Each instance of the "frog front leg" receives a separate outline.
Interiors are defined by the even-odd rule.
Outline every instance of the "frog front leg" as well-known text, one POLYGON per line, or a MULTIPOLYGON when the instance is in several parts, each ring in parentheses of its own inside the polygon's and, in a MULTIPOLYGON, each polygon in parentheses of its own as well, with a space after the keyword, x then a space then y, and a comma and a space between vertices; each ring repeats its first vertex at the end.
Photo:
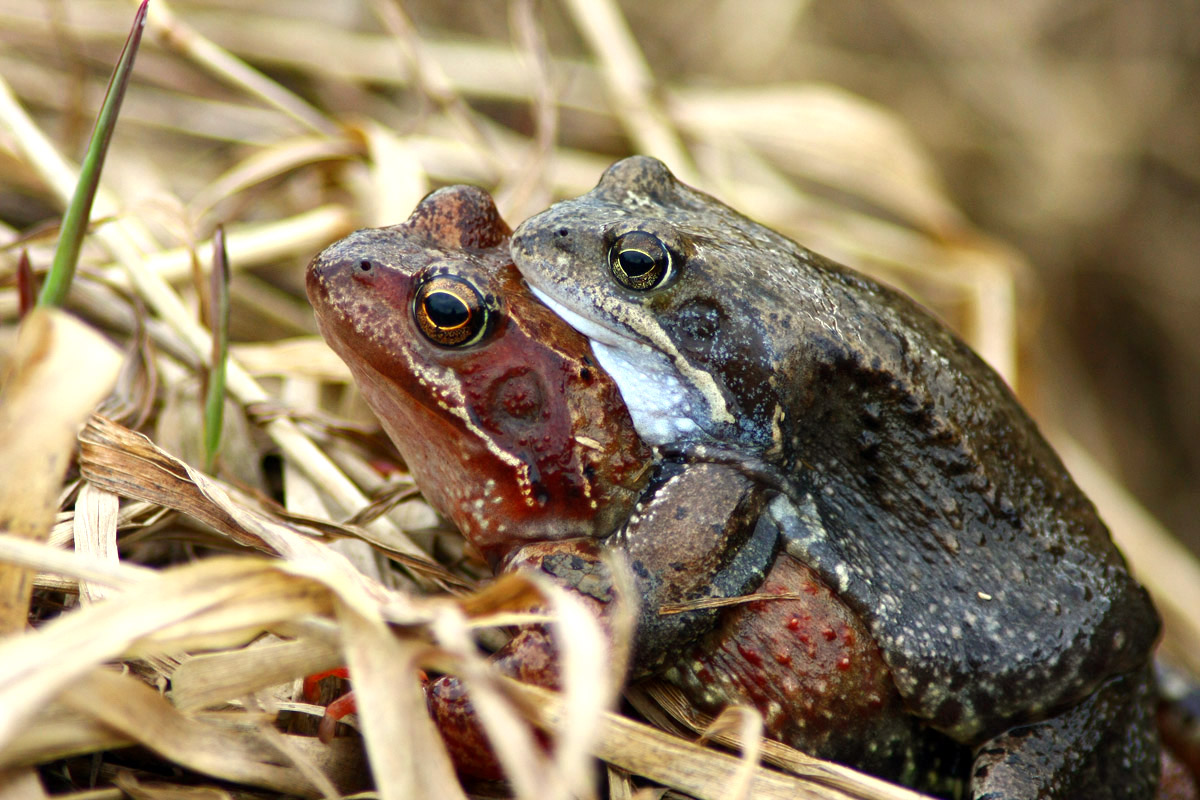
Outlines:
MULTIPOLYGON (((592 539, 573 539, 562 541, 531 543, 515 552, 506 564, 505 571, 526 570, 542 573, 573 594, 605 625, 614 596, 611 577, 601 555, 601 547, 592 539)), ((490 746, 463 684, 457 676, 445 675, 429 684, 426 695, 427 705, 458 772, 477 778, 496 781, 504 776, 501 766, 490 746)), ((493 667, 504 676, 549 689, 559 689, 561 676, 557 648, 551 625, 532 624, 523 627, 490 658, 493 667)), ((534 612, 547 609, 533 608, 534 612)))
POLYGON ((645 493, 652 501, 639 503, 626 525, 608 541, 609 549, 620 552, 631 567, 641 604, 630 677, 640 677, 656 670, 667 660, 717 626, 721 608, 703 608, 664 614, 663 607, 714 598, 735 597, 751 593, 760 585, 776 556, 780 539, 776 524, 764 511, 772 492, 731 466, 708 463, 666 462, 660 466, 645 493))
POLYGON ((906 711, 880 653, 862 622, 811 569, 782 551, 788 537, 802 537, 806 519, 790 500, 734 462, 665 463, 653 480, 654 504, 641 506, 612 543, 628 557, 643 601, 631 679, 650 675, 679 687, 696 709, 715 715, 730 705, 750 706, 762 714, 767 735, 815 755, 838 760, 932 791, 956 786, 962 748, 936 733, 926 732, 906 711), (755 595, 736 605, 663 614, 662 606, 697 600, 755 595), (928 777, 931 772, 948 775, 945 780, 928 777))
POLYGON ((1014 728, 984 743, 977 749, 970 786, 973 800, 1017 800, 1036 797, 1051 800, 1086 797, 1101 800, 1117 800, 1152 797, 1159 769, 1159 749, 1154 720, 1155 689, 1149 665, 1138 672, 1114 678, 1081 703, 1043 721, 1014 728))
MULTIPOLYGON (((778 533, 763 511, 769 494, 733 468, 716 465, 663 464, 658 468, 637 509, 620 532, 602 543, 589 538, 530 543, 516 550, 503 564, 504 571, 529 570, 549 578, 583 602, 612 636, 610 621, 617 593, 604 556, 625 559, 631 568, 640 611, 633 646, 633 675, 647 674, 669 654, 700 639, 718 623, 719 609, 659 615, 661 605, 704 598, 735 596, 753 591, 760 583, 774 558, 778 533)), ((487 780, 503 776, 461 682, 454 676, 442 676, 428 687, 427 704, 460 772, 487 780)), ((561 676, 553 627, 541 624, 525 626, 491 658, 499 672, 527 683, 557 690, 561 676)))

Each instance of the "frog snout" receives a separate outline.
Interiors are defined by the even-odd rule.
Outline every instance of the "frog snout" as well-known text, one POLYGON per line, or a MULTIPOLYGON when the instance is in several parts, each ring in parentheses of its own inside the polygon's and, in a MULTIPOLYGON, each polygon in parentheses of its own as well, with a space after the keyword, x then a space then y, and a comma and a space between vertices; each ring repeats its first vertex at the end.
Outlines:
POLYGON ((306 288, 311 299, 315 290, 321 290, 324 279, 324 265, 319 254, 309 264, 306 271, 306 288))
POLYGON ((310 302, 315 303, 318 299, 327 301, 329 294, 328 281, 334 269, 329 261, 322 258, 323 254, 319 254, 310 263, 306 272, 306 287, 310 302))
POLYGON ((527 262, 546 252, 548 248, 565 251, 571 251, 575 239, 573 228, 564 224, 544 224, 531 225, 527 222, 537 221, 537 216, 517 227, 510 244, 510 249, 515 261, 519 264, 523 261, 527 262))
POLYGON ((348 254, 334 253, 327 250, 315 257, 309 266, 306 275, 306 283, 309 288, 310 294, 314 287, 318 287, 327 294, 331 288, 349 279, 374 278, 379 270, 379 265, 371 259, 348 257, 348 254))

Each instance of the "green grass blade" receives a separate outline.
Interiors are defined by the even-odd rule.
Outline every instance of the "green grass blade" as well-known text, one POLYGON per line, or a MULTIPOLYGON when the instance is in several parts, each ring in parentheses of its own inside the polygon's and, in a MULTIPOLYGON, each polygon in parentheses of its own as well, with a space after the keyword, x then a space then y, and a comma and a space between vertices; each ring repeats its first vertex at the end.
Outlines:
POLYGON ((211 472, 221 444, 228 347, 230 306, 229 293, 230 273, 223 226, 218 226, 213 236, 213 261, 210 285, 209 326, 212 336, 212 356, 207 385, 205 411, 205 437, 206 471, 211 472))
POLYGON ((52 265, 38 299, 38 304, 44 306, 59 306, 64 302, 73 277, 99 182, 100 175, 143 32, 149 0, 143 0, 138 10, 130 33, 109 84, 80 172, 74 195, 66 211, 52 265))

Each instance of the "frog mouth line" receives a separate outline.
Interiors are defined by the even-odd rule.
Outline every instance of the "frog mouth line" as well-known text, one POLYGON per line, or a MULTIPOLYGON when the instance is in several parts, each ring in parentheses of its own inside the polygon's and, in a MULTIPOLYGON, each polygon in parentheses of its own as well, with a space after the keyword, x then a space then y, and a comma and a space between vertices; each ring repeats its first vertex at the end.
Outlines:
POLYGON ((682 441, 691 442, 704 435, 696 420, 703 417, 703 402, 682 383, 668 356, 645 343, 622 335, 610 328, 582 317, 531 286, 531 291, 555 313, 591 341, 591 348, 599 364, 615 382, 640 437, 649 444, 659 446, 682 441))
POLYGON ((583 317, 527 282, 534 295, 571 326, 591 340, 593 352, 613 378, 628 406, 639 434, 648 442, 658 445, 677 440, 692 441, 707 433, 699 420, 716 418, 726 422, 734 422, 723 395, 708 373, 696 377, 687 361, 676 353, 677 361, 639 336, 629 336, 612 326, 583 317), (702 377, 711 384, 711 391, 696 390, 695 384, 702 377), (692 386, 684 384, 684 374, 692 378, 692 386))
POLYGON ((572 327, 591 340, 615 347, 622 347, 627 346, 631 343, 645 347, 645 344, 634 339, 613 328, 586 318, 570 309, 530 283, 529 288, 538 299, 572 327))

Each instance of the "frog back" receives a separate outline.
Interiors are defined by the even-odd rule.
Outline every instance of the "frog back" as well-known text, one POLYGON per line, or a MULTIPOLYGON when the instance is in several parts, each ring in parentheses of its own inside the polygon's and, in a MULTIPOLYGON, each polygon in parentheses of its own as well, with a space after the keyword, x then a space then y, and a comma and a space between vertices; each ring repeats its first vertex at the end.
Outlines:
POLYGON ((961 741, 975 741, 1080 700, 1109 678, 1145 663, 1160 623, 1144 589, 1131 577, 1102 520, 1001 378, 947 328, 906 297, 809 253, 807 269, 842 312, 840 329, 803 329, 779 368, 794 378, 784 390, 783 461, 792 483, 796 514, 789 528, 788 552, 814 567, 867 622, 911 710, 961 741))

